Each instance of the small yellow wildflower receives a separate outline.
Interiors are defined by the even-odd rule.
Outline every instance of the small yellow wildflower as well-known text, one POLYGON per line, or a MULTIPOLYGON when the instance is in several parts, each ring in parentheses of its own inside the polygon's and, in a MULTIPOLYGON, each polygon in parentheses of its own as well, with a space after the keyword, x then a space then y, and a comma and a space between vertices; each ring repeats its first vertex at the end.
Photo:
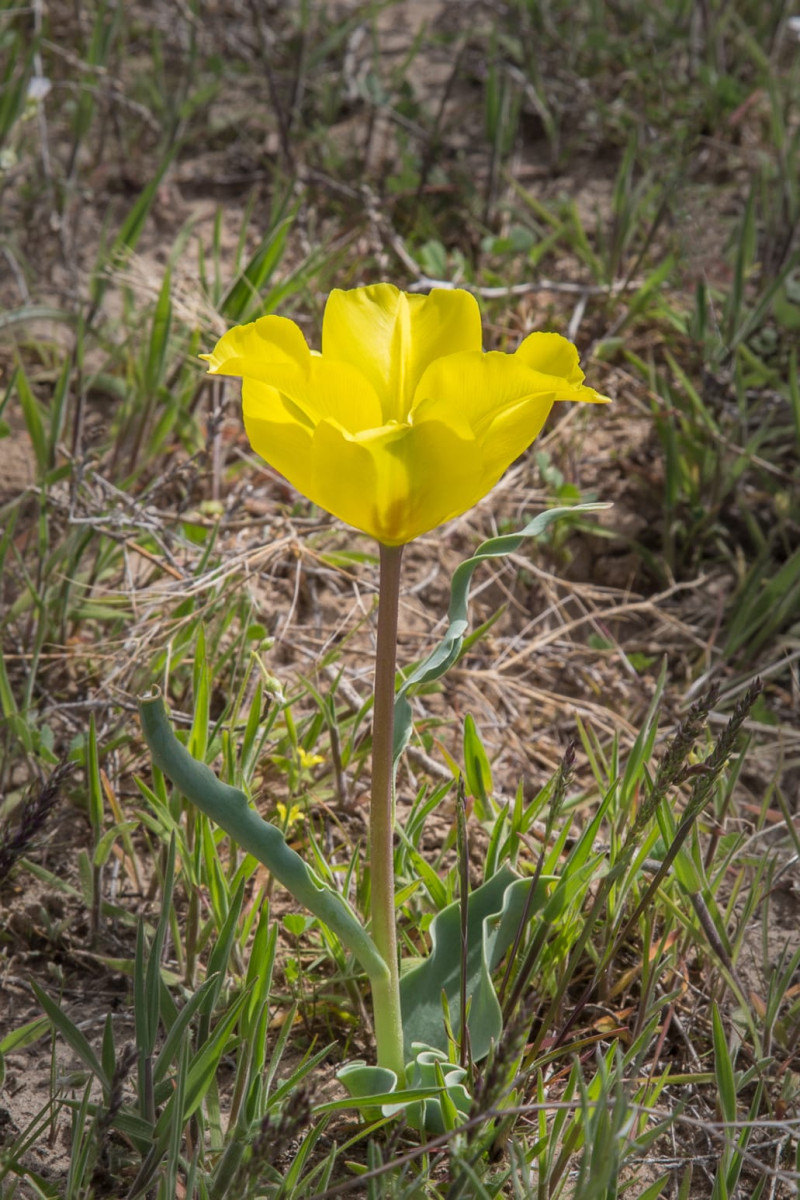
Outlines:
POLYGON ((285 831, 290 830, 294 825, 299 824, 305 819, 305 815, 299 805, 293 804, 290 809, 282 802, 276 802, 276 811, 281 825, 285 831))
POLYGON ((297 747, 298 760, 301 770, 310 770, 315 766, 321 764, 325 761, 323 756, 307 752, 301 745, 297 747))

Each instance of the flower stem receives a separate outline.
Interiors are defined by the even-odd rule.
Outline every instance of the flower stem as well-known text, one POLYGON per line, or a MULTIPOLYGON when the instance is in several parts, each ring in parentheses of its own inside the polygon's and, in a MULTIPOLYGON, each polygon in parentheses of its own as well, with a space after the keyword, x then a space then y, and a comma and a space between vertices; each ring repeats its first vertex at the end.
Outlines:
POLYGON ((389 969, 389 979, 377 989, 373 984, 374 1021, 379 1065, 391 1069, 397 1074, 400 1087, 404 1082, 403 1034, 400 1000, 394 893, 394 849, 393 740, 395 677, 400 575, 402 546, 392 547, 380 544, 380 584, 374 693, 372 753, 372 792, 370 814, 371 928, 373 940, 389 969))

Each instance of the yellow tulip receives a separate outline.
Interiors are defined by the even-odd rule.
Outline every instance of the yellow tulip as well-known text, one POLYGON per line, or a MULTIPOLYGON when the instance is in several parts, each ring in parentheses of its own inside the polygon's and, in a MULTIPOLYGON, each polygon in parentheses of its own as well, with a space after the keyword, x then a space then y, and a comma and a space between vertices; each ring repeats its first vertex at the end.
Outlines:
POLYGON ((535 440, 556 400, 601 402, 606 399, 584 385, 575 346, 555 333, 532 333, 513 354, 482 351, 481 319, 476 299, 464 290, 435 290, 426 296, 404 293, 385 283, 330 294, 324 312, 321 354, 310 350, 299 327, 287 318, 268 316, 225 333, 207 359, 210 373, 242 377, 245 430, 255 451, 317 505, 388 546, 402 545, 469 509, 493 487, 505 470, 535 440))

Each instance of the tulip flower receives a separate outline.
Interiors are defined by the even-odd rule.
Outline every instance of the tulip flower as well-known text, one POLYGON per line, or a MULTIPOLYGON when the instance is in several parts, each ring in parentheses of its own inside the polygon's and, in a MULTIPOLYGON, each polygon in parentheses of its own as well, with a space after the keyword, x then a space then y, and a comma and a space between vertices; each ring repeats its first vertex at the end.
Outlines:
POLYGON ((556 400, 602 402, 606 399, 585 385, 575 346, 555 333, 532 333, 514 353, 483 352, 480 311, 472 294, 462 290, 434 290, 427 296, 403 293, 390 284, 331 292, 324 312, 321 353, 310 349, 300 328, 288 318, 271 315, 225 333, 207 359, 210 373, 242 377, 244 423, 253 448, 312 502, 379 541, 381 567, 374 692, 370 829, 371 933, 387 978, 378 971, 373 980, 375 1029, 379 1064, 394 1071, 401 1084, 404 1077, 403 1042, 395 920, 393 844, 393 732, 397 624, 402 546, 475 505, 537 436, 556 400))
POLYGON ((402 545, 469 509, 493 487, 507 468, 536 438, 556 400, 602 402, 605 398, 584 385, 575 346, 555 333, 531 333, 513 354, 482 351, 481 317, 475 297, 463 290, 435 290, 426 296, 405 293, 383 283, 330 294, 323 317, 321 354, 310 350, 300 328, 289 319, 270 315, 225 333, 207 359, 210 373, 242 377, 245 427, 253 449, 314 503, 387 546, 402 545))

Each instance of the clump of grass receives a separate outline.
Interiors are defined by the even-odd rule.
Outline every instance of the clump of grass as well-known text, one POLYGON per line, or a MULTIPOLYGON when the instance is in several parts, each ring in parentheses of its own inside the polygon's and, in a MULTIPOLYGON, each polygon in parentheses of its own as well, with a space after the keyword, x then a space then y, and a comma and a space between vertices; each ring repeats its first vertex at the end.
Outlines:
POLYGON ((19 805, 20 812, 13 818, 7 817, 0 827, 0 885, 6 880, 17 863, 31 851, 46 828, 51 814, 61 798, 63 785, 73 772, 74 763, 62 762, 56 766, 43 786, 30 789, 19 805))

